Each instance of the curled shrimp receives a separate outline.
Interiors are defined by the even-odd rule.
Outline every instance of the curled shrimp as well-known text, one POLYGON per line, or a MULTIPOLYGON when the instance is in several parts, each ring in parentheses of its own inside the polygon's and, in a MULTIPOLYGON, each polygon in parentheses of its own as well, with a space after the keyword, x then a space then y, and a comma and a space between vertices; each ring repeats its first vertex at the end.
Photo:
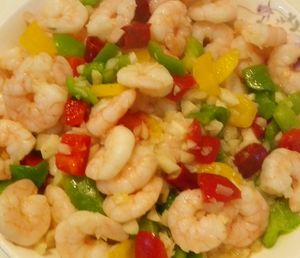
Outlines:
POLYGON ((103 100, 93 107, 90 115, 86 125, 89 132, 95 136, 100 137, 102 136, 117 123, 120 118, 124 115, 133 104, 135 100, 136 96, 136 92, 133 90, 126 90, 119 95, 114 97, 111 99, 103 100))
POLYGON ((123 126, 120 125, 113 128, 108 134, 105 140, 104 147, 99 150, 93 157, 89 162, 86 169, 86 175, 91 178, 95 180, 107 180, 111 179, 117 175, 126 164, 130 158, 134 148, 135 142, 135 137, 131 130, 123 126))
POLYGON ((135 88, 139 90, 143 94, 154 97, 163 97, 170 93, 172 89, 173 85, 173 79, 168 70, 163 66, 157 63, 144 63, 142 64, 137 64, 129 65, 119 70, 117 74, 117 79, 118 83, 125 85, 126 87, 135 88))
POLYGON ((235 205, 238 207, 238 213, 227 227, 227 235, 226 239, 224 243, 236 247, 246 247, 250 245, 260 237, 264 232, 268 224, 269 214, 269 208, 267 203, 260 193, 254 187, 244 185, 241 189, 241 199, 237 200, 235 205))
POLYGON ((51 220, 50 208, 45 196, 37 194, 38 189, 29 179, 23 179, 12 184, 7 187, 0 196, 0 232, 8 240, 22 246, 30 246, 38 242, 49 229, 51 220))
POLYGON ((209 251, 219 246, 226 238, 226 218, 219 214, 209 213, 205 211, 203 198, 201 190, 185 190, 178 195, 171 206, 168 211, 168 225, 175 243, 180 246, 180 248, 187 252, 191 251, 197 253, 209 251))
POLYGON ((123 27, 127 25, 131 22, 135 15, 136 3, 134 0, 103 0, 99 5, 93 12, 87 25, 87 31, 89 35, 96 36, 105 41, 114 43, 118 41, 124 33, 123 27))
POLYGON ((155 173, 157 168, 157 161, 153 150, 153 146, 148 144, 138 144, 135 148, 131 157, 129 161, 126 165, 117 176, 109 180, 97 180, 96 184, 99 191, 105 194, 112 194, 125 193, 129 194, 134 192, 140 189, 148 183, 155 173))
POLYGON ((36 17, 38 23, 44 28, 57 33, 76 33, 80 31, 84 26, 88 19, 88 12, 85 6, 78 0, 48 0, 45 5, 41 14, 36 17))
POLYGON ((124 231, 121 225, 107 217, 101 214, 87 211, 77 211, 61 222, 57 227, 55 233, 55 237, 56 247, 61 258, 72 258, 95 257, 106 257, 109 246, 105 241, 109 239, 116 241, 124 241, 129 237, 124 231))
POLYGON ((53 185, 48 185, 46 188, 45 192, 44 196, 45 195, 47 199, 50 206, 51 210, 52 219, 55 224, 59 224, 62 221, 68 218, 71 214, 75 212, 76 210, 67 194, 64 191, 64 190, 57 186, 53 185))
POLYGON ((163 44, 164 44, 168 51, 173 55, 177 56, 181 56, 185 48, 186 42, 191 33, 191 21, 187 14, 187 9, 185 5, 180 1, 172 0, 173 1, 168 1, 158 6, 156 10, 153 13, 149 20, 152 40, 153 39, 163 44))
POLYGON ((192 32, 193 36, 201 42, 205 47, 206 51, 210 51, 214 58, 218 57, 229 49, 230 49, 230 45, 232 40, 233 40, 233 31, 228 25, 224 24, 214 24, 206 22, 197 22, 193 24, 192 28, 192 32))
POLYGON ((221 0, 213 1, 209 0, 209 1, 200 0, 191 5, 188 11, 190 18, 196 21, 205 21, 213 23, 223 23, 233 21, 237 16, 237 8, 236 1, 221 0))
POLYGON ((298 60, 300 56, 300 48, 293 44, 286 44, 273 49, 271 53, 268 62, 268 68, 273 80, 280 85, 283 91, 287 93, 292 93, 296 92, 300 90, 300 86, 299 82, 300 78, 300 72, 295 70, 293 66, 298 60))
POLYGON ((16 70, 20 65, 22 63, 26 56, 26 52, 23 48, 19 47, 15 47, 11 49, 10 49, 1 55, 0 60, 0 67, 5 70, 12 72, 16 70))
POLYGON ((23 159, 33 148, 36 141, 33 135, 25 128, 19 123, 11 120, 4 119, 0 119, 0 144, 1 148, 4 148, 8 155, 8 159, 0 158, 0 180, 9 179, 11 175, 10 174, 9 165, 13 163, 17 162, 23 159))
POLYGON ((163 184, 163 180, 159 177, 154 177, 139 191, 131 195, 124 197, 122 201, 118 200, 117 196, 109 196, 104 200, 103 205, 103 209, 106 214, 112 219, 116 221, 121 223, 126 222, 140 217, 152 208, 157 201, 160 195, 162 188, 163 184))
POLYGON ((150 0, 149 3, 149 9, 152 14, 158 7, 160 5, 166 2, 170 1, 172 0, 150 0))
POLYGON ((279 148, 272 151, 265 159, 263 163, 260 178, 261 185, 262 190, 270 194, 278 196, 284 196, 285 198, 289 198, 289 205, 292 211, 296 212, 300 212, 300 202, 299 198, 300 188, 300 177, 299 173, 300 161, 300 154, 297 152, 282 148, 279 148))

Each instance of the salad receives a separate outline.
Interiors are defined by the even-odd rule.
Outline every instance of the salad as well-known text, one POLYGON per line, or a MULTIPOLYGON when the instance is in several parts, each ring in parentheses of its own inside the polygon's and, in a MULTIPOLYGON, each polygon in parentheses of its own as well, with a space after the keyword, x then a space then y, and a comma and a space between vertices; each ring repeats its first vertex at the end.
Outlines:
POLYGON ((39 13, 23 13, 27 26, 20 36, 18 45, 4 53, 0 58, 0 144, 1 148, 0 171, 0 234, 15 245, 31 249, 45 257, 54 249, 61 258, 120 258, 169 258, 247 258, 264 247, 272 249, 280 236, 294 230, 300 223, 300 173, 300 99, 299 68, 300 46, 288 41, 286 30, 267 24, 259 24, 237 19, 237 3, 232 0, 204 1, 184 0, 49 0, 39 13))

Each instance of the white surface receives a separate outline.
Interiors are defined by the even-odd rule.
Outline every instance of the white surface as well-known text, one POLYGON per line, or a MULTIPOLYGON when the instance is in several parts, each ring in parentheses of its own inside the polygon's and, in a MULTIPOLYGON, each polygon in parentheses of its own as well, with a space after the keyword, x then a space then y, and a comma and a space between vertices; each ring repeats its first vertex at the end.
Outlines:
MULTIPOLYGON (((24 10, 30 10, 35 9, 45 0, 1 0, 0 19, 0 33, 1 37, 0 46, 0 52, 17 42, 18 36, 24 28, 24 22, 22 22, 22 14, 24 10)), ((300 258, 300 250, 299 246, 300 238, 300 228, 297 230, 290 234, 281 237, 276 245, 271 249, 262 251, 258 254, 254 255, 253 258, 300 258)), ((15 247, 3 239, 0 235, 0 258, 7 258, 6 253, 12 258, 40 258, 40 256, 30 251, 15 247), (3 251, 1 251, 2 247, 3 251)), ((294 14, 298 8, 298 19, 300 19, 300 0, 271 0, 271 5, 276 6, 283 11, 283 13, 291 11, 294 14)), ((243 5, 252 7, 260 3, 266 4, 269 2, 265 0, 239 0, 243 5)), ((258 17, 252 17, 253 21, 258 17)), ((51 255, 50 257, 58 257, 55 255, 51 255)), ((252 18, 247 15, 247 19, 252 18)))

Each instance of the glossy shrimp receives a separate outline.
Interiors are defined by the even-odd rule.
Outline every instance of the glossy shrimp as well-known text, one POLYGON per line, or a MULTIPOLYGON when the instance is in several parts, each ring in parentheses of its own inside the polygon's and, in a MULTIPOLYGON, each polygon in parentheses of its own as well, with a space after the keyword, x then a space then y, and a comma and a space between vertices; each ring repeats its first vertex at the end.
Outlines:
POLYGON ((191 22, 187 14, 187 9, 185 5, 180 1, 172 0, 173 1, 168 1, 161 4, 157 8, 153 13, 149 20, 152 40, 153 39, 161 43, 162 43, 171 54, 177 56, 181 56, 185 48, 187 40, 191 33, 191 22))
POLYGON ((114 43, 118 41, 124 33, 123 27, 129 24, 133 19, 135 14, 136 4, 134 0, 103 0, 99 5, 94 11, 91 16, 87 25, 87 30, 88 34, 93 36, 97 36, 104 41, 106 41, 114 43))
POLYGON ((118 121, 128 110, 133 104, 135 100, 136 96, 136 91, 132 90, 127 90, 123 92, 119 95, 111 99, 102 100, 96 105, 92 108, 91 113, 88 120, 86 125, 89 132, 95 136, 99 137, 103 137, 105 133, 115 125, 116 125, 118 121))
POLYGON ((4 235, 5 238, 21 246, 30 246, 38 242, 48 230, 50 226, 51 218, 50 208, 45 196, 37 194, 38 189, 29 179, 23 179, 12 184, 7 187, 0 196, 0 233, 4 235))
POLYGON ((129 237, 124 231, 121 225, 118 223, 101 214, 87 211, 77 211, 71 215, 57 226, 55 233, 55 237, 56 247, 61 258, 72 258, 95 257, 107 257, 106 254, 110 246, 105 242, 108 239, 115 241, 124 241, 129 237))
POLYGON ((299 196, 300 190, 300 177, 299 173, 300 161, 300 154, 297 152, 282 148, 279 148, 272 151, 265 159, 262 165, 262 169, 260 177, 261 187, 264 191, 272 195, 280 196, 284 196, 285 198, 289 198, 289 205, 292 211, 296 212, 300 212, 300 200, 299 196))
POLYGON ((133 194, 123 197, 122 201, 118 200, 117 196, 109 196, 104 200, 103 205, 103 209, 107 216, 116 221, 122 223, 130 221, 140 217, 143 215, 153 207, 157 201, 160 195, 162 188, 163 184, 163 180, 159 177, 153 177, 141 190, 133 194))
POLYGON ((91 178, 95 180, 106 180, 111 179, 119 173, 129 160, 133 151, 135 144, 135 137, 133 133, 127 128, 123 126, 119 125, 114 127, 108 134, 106 138, 105 137, 104 147, 99 150, 88 163, 86 170, 86 175, 91 178))

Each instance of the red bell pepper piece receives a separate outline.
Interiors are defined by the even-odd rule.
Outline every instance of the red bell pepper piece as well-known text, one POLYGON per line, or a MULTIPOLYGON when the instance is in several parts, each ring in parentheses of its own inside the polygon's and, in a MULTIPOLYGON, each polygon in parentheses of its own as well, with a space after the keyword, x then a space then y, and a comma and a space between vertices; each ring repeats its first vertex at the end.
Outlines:
POLYGON ((85 176, 85 170, 88 159, 91 142, 91 137, 87 135, 71 134, 64 134, 61 138, 61 143, 68 145, 70 148, 70 154, 56 153, 56 164, 57 168, 65 172, 75 176, 85 176))
POLYGON ((150 24, 138 23, 133 23, 129 25, 122 28, 125 32, 120 40, 120 46, 125 49, 138 48, 143 48, 147 46, 150 39, 150 24))
POLYGON ((300 129, 291 129, 291 130, 284 133, 278 143, 278 146, 282 148, 286 148, 290 150, 299 152, 300 154, 300 129))
POLYGON ((175 177, 174 177, 170 175, 166 176, 165 179, 168 183, 174 186, 178 189, 182 191, 186 190, 187 189, 194 189, 198 188, 197 178, 197 174, 193 173, 192 173, 183 165, 181 165, 181 170, 179 174, 175 177))
POLYGON ((43 160, 41 153, 37 151, 32 151, 32 152, 25 156, 20 162, 21 165, 28 166, 35 166, 42 162, 43 160))
POLYGON ((67 59, 71 67, 73 72, 73 76, 75 77, 79 76, 79 74, 77 70, 77 67, 81 65, 86 63, 86 62, 83 58, 79 57, 67 57, 67 59))
POLYGON ((149 0, 136 0, 137 8, 136 6, 135 16, 135 20, 138 21, 143 22, 147 22, 149 19, 151 15, 149 5, 149 0))
POLYGON ((200 173, 198 176, 198 182, 199 186, 202 191, 204 199, 204 201, 209 202, 217 201, 224 202, 229 202, 229 201, 241 198, 241 191, 228 179, 222 176, 214 174, 206 173, 200 173))
POLYGON ((256 116, 256 117, 251 126, 251 127, 253 131, 253 132, 257 138, 258 139, 262 139, 264 137, 266 126, 262 126, 262 125, 258 123, 258 119, 261 117, 256 116))
POLYGON ((87 62, 92 62, 93 60, 104 46, 106 44, 97 37, 93 36, 88 36, 90 37, 87 37, 85 45, 86 45, 85 52, 85 53, 84 57, 87 62))
POLYGON ((89 104, 83 101, 74 99, 69 99, 66 103, 64 109, 64 122, 66 125, 73 126, 80 126, 83 122, 87 120, 90 112, 90 108, 89 104))
POLYGON ((254 143, 245 147, 236 154, 235 153, 234 159, 234 163, 237 167, 239 171, 243 176, 244 178, 248 178, 250 177, 257 172, 261 168, 263 161, 269 153, 267 151, 262 144, 254 143))
POLYGON ((145 231, 141 231, 137 234, 135 244, 135 258, 154 258, 152 257, 159 258, 168 258, 165 247, 162 241, 154 234, 150 232, 145 231))
POLYGON ((172 100, 177 102, 181 100, 181 99, 187 91, 195 87, 196 85, 196 83, 192 75, 185 75, 183 76, 173 76, 174 84, 173 90, 172 91, 167 97, 172 100))
POLYGON ((192 141, 198 144, 201 143, 202 137, 202 131, 200 123, 194 120, 190 126, 189 131, 187 137, 187 139, 192 141))
POLYGON ((146 115, 145 113, 138 111, 140 112, 130 113, 126 113, 118 122, 118 124, 123 125, 132 131, 137 127, 139 126, 145 121, 146 115))

